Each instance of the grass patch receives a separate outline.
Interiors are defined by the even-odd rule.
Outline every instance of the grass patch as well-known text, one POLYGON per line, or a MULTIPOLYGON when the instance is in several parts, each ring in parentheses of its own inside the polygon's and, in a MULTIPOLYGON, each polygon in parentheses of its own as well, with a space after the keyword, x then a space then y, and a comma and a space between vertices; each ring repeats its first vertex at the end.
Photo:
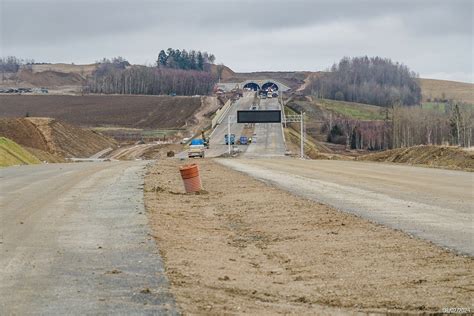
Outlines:
POLYGON ((316 99, 315 103, 323 108, 331 111, 341 115, 345 117, 350 118, 361 120, 381 120, 385 119, 386 115, 386 108, 370 105, 358 103, 341 101, 332 100, 324 99, 316 99))
POLYGON ((441 112, 445 112, 447 103, 431 102, 423 102, 422 104, 422 108, 424 109, 437 110, 441 112))
POLYGON ((16 143, 4 137, 0 137, 0 167, 4 167, 9 166, 23 164, 38 164, 42 162, 26 150, 16 143))

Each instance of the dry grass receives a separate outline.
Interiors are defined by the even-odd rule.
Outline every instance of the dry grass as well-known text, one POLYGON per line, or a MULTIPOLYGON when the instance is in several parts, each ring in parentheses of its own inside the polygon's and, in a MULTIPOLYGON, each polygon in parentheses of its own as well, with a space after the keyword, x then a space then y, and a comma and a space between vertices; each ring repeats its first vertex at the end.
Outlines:
POLYGON ((472 104, 474 104, 474 84, 468 83, 449 81, 444 80, 426 79, 420 79, 420 83, 422 91, 423 99, 425 102, 428 98, 432 99, 436 98, 440 99, 444 95, 446 99, 452 99, 472 104))

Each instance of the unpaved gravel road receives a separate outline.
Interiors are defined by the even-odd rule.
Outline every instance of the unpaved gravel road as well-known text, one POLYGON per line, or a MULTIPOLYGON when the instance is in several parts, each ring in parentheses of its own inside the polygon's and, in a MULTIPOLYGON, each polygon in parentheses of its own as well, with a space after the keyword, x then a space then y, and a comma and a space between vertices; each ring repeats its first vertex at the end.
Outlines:
POLYGON ((168 292, 168 284, 163 272, 162 263, 153 240, 148 234, 147 221, 144 213, 142 187, 145 162, 106 162, 100 163, 75 163, 12 167, 0 170, 0 315, 17 315, 40 314, 44 315, 137 314, 176 314, 174 299, 168 292))
POLYGON ((473 222, 474 208, 474 173, 407 166, 363 162, 343 161, 303 160, 286 158, 281 159, 249 159, 217 160, 222 164, 262 180, 273 183, 282 188, 296 194, 321 202, 374 221, 409 233, 465 254, 474 255, 473 222))

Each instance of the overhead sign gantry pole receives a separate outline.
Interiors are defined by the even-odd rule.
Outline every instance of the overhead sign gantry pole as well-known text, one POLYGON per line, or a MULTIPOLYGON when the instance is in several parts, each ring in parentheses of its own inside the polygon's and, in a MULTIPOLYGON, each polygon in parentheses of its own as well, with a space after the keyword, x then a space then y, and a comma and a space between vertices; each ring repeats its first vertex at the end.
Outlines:
POLYGON ((305 159, 304 153, 305 133, 304 117, 305 113, 301 111, 301 114, 297 115, 287 115, 286 114, 284 123, 300 123, 300 157, 301 159, 305 159))

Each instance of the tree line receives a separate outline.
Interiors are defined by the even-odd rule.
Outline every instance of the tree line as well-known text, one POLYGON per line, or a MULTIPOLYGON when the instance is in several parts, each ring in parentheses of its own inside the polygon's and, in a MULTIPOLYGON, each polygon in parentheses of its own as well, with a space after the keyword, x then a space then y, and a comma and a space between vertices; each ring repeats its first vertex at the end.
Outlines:
POLYGON ((451 145, 465 147, 470 147, 472 143, 473 139, 472 129, 474 128, 474 107, 470 104, 450 101, 445 107, 444 111, 433 109, 424 109, 420 107, 407 108, 399 106, 395 106, 392 111, 392 130, 391 128, 393 148, 406 147, 423 144, 430 145, 451 145))
POLYGON ((168 68, 188 70, 198 70, 202 71, 205 70, 205 64, 213 64, 215 60, 215 56, 206 52, 191 50, 191 51, 168 48, 166 52, 163 50, 160 51, 156 62, 156 66, 160 68, 168 68))
POLYGON ((418 106, 413 107, 395 106, 390 110, 386 110, 386 120, 366 121, 339 117, 333 120, 327 120, 323 126, 321 132, 327 134, 327 141, 334 143, 346 145, 346 148, 357 149, 380 150, 407 147, 419 145, 449 145, 469 147, 473 144, 474 137, 473 133, 474 123, 474 106, 467 104, 450 101, 443 111, 432 109, 424 109, 418 106))
POLYGON ((5 73, 17 73, 20 69, 21 67, 26 66, 30 66, 35 63, 33 59, 23 59, 13 56, 6 56, 8 57, 4 57, 0 58, 0 72, 5 73))
POLYGON ((216 80, 212 73, 193 70, 169 69, 163 69, 154 67, 138 66, 132 66, 123 69, 117 68, 108 68, 108 71, 104 73, 96 73, 88 78, 84 92, 110 94, 134 94, 157 95, 169 94, 184 95, 206 95, 211 93, 216 80))
POLYGON ((137 65, 132 65, 125 59, 121 56, 110 59, 105 58, 97 62, 98 66, 93 75, 87 78, 87 83, 84 88, 84 92, 89 93, 118 94, 137 94, 158 95, 162 94, 191 95, 206 95, 211 93, 216 81, 216 77, 209 72, 197 70, 137 65))
POLYGON ((365 56, 351 58, 345 57, 338 63, 333 65, 327 74, 313 78, 309 86, 312 94, 322 98, 337 100, 370 104, 379 106, 388 107, 394 104, 411 105, 419 104, 421 100, 421 89, 417 80, 417 74, 412 71, 405 65, 393 62, 389 59, 378 57, 370 57, 365 56))

